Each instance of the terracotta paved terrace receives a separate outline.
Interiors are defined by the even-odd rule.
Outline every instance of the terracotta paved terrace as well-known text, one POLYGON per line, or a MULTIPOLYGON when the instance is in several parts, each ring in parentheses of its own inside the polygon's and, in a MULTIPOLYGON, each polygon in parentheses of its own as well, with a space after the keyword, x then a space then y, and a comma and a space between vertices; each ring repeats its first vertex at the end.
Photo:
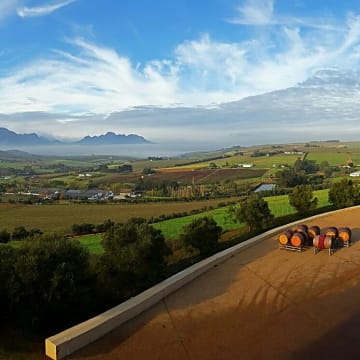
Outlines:
POLYGON ((70 356, 72 360, 157 359, 191 359, 195 360, 212 359, 360 359, 360 208, 340 214, 328 216, 306 224, 318 225, 323 229, 329 226, 349 226, 353 232, 353 245, 349 248, 341 248, 330 257, 325 249, 314 255, 312 247, 301 253, 278 249, 277 237, 273 237, 239 254, 208 272, 169 296, 152 308, 102 339, 70 356))

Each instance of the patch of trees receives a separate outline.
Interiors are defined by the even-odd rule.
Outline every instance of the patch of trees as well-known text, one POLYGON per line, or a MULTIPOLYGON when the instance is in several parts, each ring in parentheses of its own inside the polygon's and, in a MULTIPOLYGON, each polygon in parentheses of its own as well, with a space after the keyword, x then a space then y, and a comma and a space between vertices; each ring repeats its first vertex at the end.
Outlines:
POLYGON ((267 152, 257 150, 253 152, 250 156, 251 157, 259 157, 266 156, 267 154, 267 152))
POLYGON ((156 171, 154 169, 150 168, 144 168, 142 172, 143 175, 151 175, 156 173, 156 171))
POLYGON ((276 173, 277 183, 280 187, 291 188, 300 185, 312 185, 319 189, 324 183, 325 179, 331 177, 333 170, 329 165, 328 161, 323 161, 319 166, 315 161, 304 159, 305 160, 298 159, 294 164, 293 168, 283 170, 276 173))
MULTIPOLYGON (((250 157, 257 157, 268 156, 272 156, 283 153, 284 152, 280 150, 270 151, 265 151, 257 150, 250 154, 250 157)), ((274 148, 276 147, 271 147, 274 148)))
POLYGON ((303 159, 305 160, 298 159, 297 161, 296 159, 294 166, 294 170, 297 172, 302 171, 306 174, 312 174, 318 171, 319 171, 319 166, 316 162, 315 160, 311 160, 303 159))
POLYGON ((35 237, 39 235, 43 235, 41 230, 37 228, 33 228, 29 230, 27 230, 24 226, 20 226, 15 228, 14 229, 12 233, 11 233, 4 229, 0 232, 0 243, 4 243, 3 244, 7 243, 12 240, 15 241, 24 240, 26 239, 35 237))
POLYGON ((66 240, 57 234, 34 238, 32 242, 25 242, 21 248, 16 249, 8 245, 0 245, 0 313, 1 323, 11 323, 11 327, 20 327, 40 331, 56 331, 75 323, 90 309, 91 293, 91 274, 89 260, 89 253, 78 242, 66 240))
POLYGON ((108 164, 100 164, 98 168, 99 171, 114 173, 128 173, 133 171, 133 168, 131 164, 125 164, 117 166, 112 166, 109 168, 108 164))
MULTIPOLYGON (((2 328, 26 329, 48 335, 73 325, 113 306, 162 280, 169 275, 168 259, 172 252, 160 230, 154 228, 141 218, 134 218, 124 223, 111 224, 107 229, 103 239, 104 254, 90 256, 87 249, 82 246, 79 241, 56 234, 48 235, 36 235, 29 241, 25 241, 21 247, 16 248, 7 244, 0 244, 0 323, 2 328)), ((218 249, 218 240, 222 230, 212 218, 198 218, 183 231, 183 245, 198 249, 201 257, 209 255, 218 249)), ((9 234, 2 234, 8 238, 9 234)))
POLYGON ((135 185, 134 191, 140 191, 153 190, 157 192, 159 197, 160 196, 170 196, 171 192, 171 191, 179 189, 180 185, 177 181, 166 180, 158 181, 155 179, 151 179, 151 177, 149 178, 143 179, 139 179, 139 180, 135 185))
POLYGON ((286 169, 282 171, 278 171, 276 174, 277 180, 277 184, 282 187, 294 187, 298 185, 305 184, 308 182, 306 175, 302 172, 297 172, 293 169, 286 169))
POLYGON ((102 233, 114 226, 114 222, 109 219, 99 224, 86 223, 78 224, 73 224, 72 227, 72 234, 75 235, 82 235, 89 234, 102 233))
POLYGON ((332 183, 329 190, 329 202, 337 208, 342 208, 352 206, 359 200, 359 186, 351 181, 353 180, 343 179, 341 181, 332 183))

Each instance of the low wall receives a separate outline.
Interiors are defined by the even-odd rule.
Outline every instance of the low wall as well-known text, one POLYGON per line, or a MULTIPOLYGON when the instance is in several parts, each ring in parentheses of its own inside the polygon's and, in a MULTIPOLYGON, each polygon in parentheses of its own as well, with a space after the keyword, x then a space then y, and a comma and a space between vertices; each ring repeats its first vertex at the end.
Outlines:
POLYGON ((305 222, 335 213, 348 211, 355 209, 353 207, 317 215, 278 227, 234 246, 218 253, 176 274, 136 296, 105 312, 97 316, 64 331, 46 339, 45 344, 46 355, 52 359, 57 360, 61 359, 97 340, 103 336, 151 307, 170 294, 210 269, 238 253, 250 247, 255 245, 263 240, 297 224, 305 222))

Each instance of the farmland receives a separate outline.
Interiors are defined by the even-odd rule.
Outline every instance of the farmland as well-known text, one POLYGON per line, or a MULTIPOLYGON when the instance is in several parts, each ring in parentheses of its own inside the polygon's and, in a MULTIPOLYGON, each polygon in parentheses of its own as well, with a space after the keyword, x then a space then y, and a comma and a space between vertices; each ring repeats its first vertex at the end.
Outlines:
MULTIPOLYGON (((349 163, 355 169, 360 163, 360 146, 356 144, 322 143, 273 145, 244 148, 240 147, 209 153, 193 154, 180 158, 158 158, 138 160, 126 158, 106 157, 53 158, 26 156, 20 159, 0 158, 0 230, 7 230, 13 236, 15 228, 24 227, 29 230, 38 228, 45 234, 57 233, 67 235, 72 233, 74 224, 101 224, 108 219, 117 222, 124 222, 134 217, 150 219, 154 227, 162 231, 168 245, 173 251, 166 261, 171 271, 178 271, 190 261, 197 261, 198 253, 184 247, 178 239, 183 232, 183 228, 199 216, 211 216, 223 229, 220 247, 228 246, 240 232, 247 237, 247 227, 234 221, 229 217, 227 203, 238 204, 240 199, 248 195, 261 183, 279 184, 280 172, 295 169, 294 163, 300 159, 303 164, 306 159, 318 163, 327 162, 331 167, 329 175, 318 167, 310 174, 303 174, 303 178, 313 186, 314 194, 318 199, 318 208, 328 205, 328 188, 332 182, 348 177, 351 171, 349 163), (104 192, 111 191, 120 198, 65 198, 66 190, 104 192), (55 198, 47 197, 54 190, 61 195, 55 198), (129 192, 124 198, 119 195, 129 192), (245 168, 241 164, 252 165, 245 168), (38 195, 25 195, 33 193, 38 195)), ((91 266, 98 266, 99 255, 104 253, 101 233, 72 237, 89 250, 92 259, 91 266)), ((289 205, 288 195, 264 197, 276 218, 297 212, 289 205)), ((17 359, 15 350, 4 351, 0 344, 0 355, 10 359, 17 359)), ((274 194, 287 194, 293 186, 279 185, 274 194)), ((13 237, 10 243, 16 248, 22 247, 25 240, 15 241, 13 237)), ((99 269, 92 268, 94 278, 99 275, 99 269)), ((76 246, 76 242, 70 239, 64 244, 76 246)), ((110 279, 99 277, 96 281, 106 281, 110 279)), ((27 242, 30 247, 34 244, 27 242)))
MULTIPOLYGON (((213 216, 215 221, 225 230, 232 230, 240 227, 244 224, 235 223, 230 220, 228 214, 228 208, 225 207, 199 214, 175 219, 168 220, 154 224, 154 227, 161 230, 166 238, 177 238, 181 235, 183 227, 189 224, 194 218, 202 216, 213 216)), ((270 209, 274 216, 279 217, 297 212, 289 205, 288 197, 286 194, 281 196, 275 196, 264 198, 268 203, 270 209)), ((326 190, 314 191, 314 196, 318 198, 318 207, 322 207, 328 205, 328 191, 326 190)))
MULTIPOLYGON (((170 240, 174 240, 179 238, 183 232, 184 226, 188 225, 196 218, 204 216, 209 216, 213 217, 217 224, 221 226, 226 231, 238 229, 244 225, 233 221, 229 218, 228 207, 222 207, 220 208, 194 215, 187 216, 163 221, 153 224, 154 228, 161 230, 166 239, 170 240)), ((289 204, 288 195, 283 195, 281 196, 274 196, 265 198, 271 210, 275 217, 285 216, 296 212, 289 204)), ((86 246, 91 253, 101 253, 102 249, 100 242, 102 238, 101 235, 86 235, 79 238, 82 244, 86 246)), ((314 196, 318 198, 318 208, 319 208, 329 205, 328 200, 328 190, 314 191, 314 196)))
POLYGON ((132 217, 143 217, 147 219, 153 216, 157 216, 194 210, 209 206, 215 206, 220 202, 217 199, 209 200, 185 202, 177 202, 165 203, 161 202, 136 204, 132 203, 110 204, 72 204, 70 203, 46 205, 46 204, 37 206, 31 205, 0 203, 0 209, 1 227, 11 231, 16 227, 21 226, 32 228, 39 228, 45 232, 53 232, 70 233, 72 224, 77 223, 100 223, 107 219, 111 219, 117 222, 123 222, 132 217))
MULTIPOLYGON (((124 221, 134 216, 147 218, 175 213, 188 212, 208 206, 214 207, 226 197, 225 201, 237 199, 262 182, 275 182, 277 172, 292 165, 306 154, 306 158, 320 163, 326 161, 335 169, 329 181, 334 181, 347 175, 351 170, 339 168, 351 160, 355 169, 360 162, 360 147, 358 143, 321 142, 306 144, 266 145, 246 148, 238 147, 207 153, 190 154, 182 158, 153 158, 138 160, 108 156, 95 157, 53 158, 39 157, 21 154, 20 158, 16 159, 16 154, 9 154, 0 161, 0 171, 6 175, 14 171, 17 176, 10 176, 8 180, 0 178, 0 185, 6 191, 14 192, 15 195, 0 195, 0 214, 2 221, 2 227, 10 231, 19 226, 38 228, 45 232, 55 232, 70 233, 72 224, 77 223, 99 223, 105 220, 124 221), (62 191, 66 189, 99 189, 103 191, 113 190, 115 194, 121 189, 140 190, 144 199, 160 201, 164 198, 167 202, 135 203, 130 202, 114 203, 105 202, 100 204, 88 203, 80 204, 67 201, 60 201, 49 204, 45 202, 37 206, 20 203, 28 201, 25 196, 16 195, 17 191, 28 189, 36 192, 38 188, 55 187, 62 191), (118 172, 117 167, 126 164, 131 165, 133 171, 118 172), (90 172, 91 178, 79 178, 80 171, 90 172), (238 168, 239 164, 252 164, 253 168, 238 168), (168 201, 175 198, 183 201, 168 201)), ((286 201, 279 198, 271 201, 275 213, 281 212, 288 213, 292 211, 286 201)), ((225 229, 231 229, 234 225, 224 221, 224 209, 216 209, 213 215, 225 229)), ((175 221, 187 223, 188 219, 184 218, 175 221)))

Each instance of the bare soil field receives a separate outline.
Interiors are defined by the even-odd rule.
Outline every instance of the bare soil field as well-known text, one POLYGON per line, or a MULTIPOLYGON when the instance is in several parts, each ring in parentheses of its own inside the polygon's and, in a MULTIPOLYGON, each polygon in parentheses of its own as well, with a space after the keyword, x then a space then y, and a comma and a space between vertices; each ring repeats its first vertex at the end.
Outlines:
MULTIPOLYGON (((75 204, 29 205, 0 203, 0 220, 1 218, 0 230, 5 229, 12 231, 15 227, 24 226, 27 228, 39 228, 45 232, 58 232, 71 233, 71 226, 75 223, 100 223, 108 219, 118 222, 126 221, 132 217, 143 217, 147 219, 153 216, 157 216, 175 213, 188 212, 210 206, 217 206, 221 200, 219 199, 212 199, 202 201, 146 203, 134 204, 130 203, 110 204, 75 204)), ((235 200, 235 198, 230 198, 226 200, 235 200)))
POLYGON ((360 208, 337 214, 330 215, 308 223, 308 225, 318 225, 323 229, 329 226, 350 226, 353 231, 353 243, 351 247, 338 249, 331 257, 324 250, 315 255, 311 247, 300 253, 278 249, 277 237, 271 237, 239 254, 208 272, 169 296, 152 308, 102 339, 69 357, 73 360, 156 359, 288 359, 360 359, 359 341, 360 337, 360 208))

